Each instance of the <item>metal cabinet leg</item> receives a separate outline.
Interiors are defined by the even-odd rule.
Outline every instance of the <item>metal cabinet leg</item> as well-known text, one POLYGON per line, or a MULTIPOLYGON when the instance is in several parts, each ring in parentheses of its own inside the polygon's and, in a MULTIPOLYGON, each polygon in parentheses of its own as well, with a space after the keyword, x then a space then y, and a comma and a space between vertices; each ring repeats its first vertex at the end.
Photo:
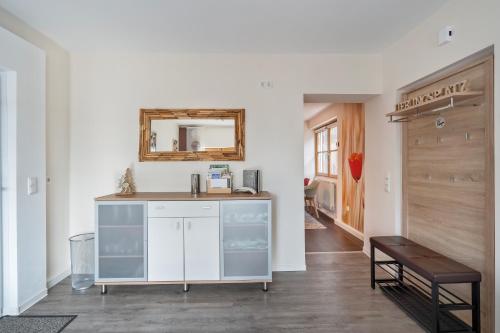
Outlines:
POLYGON ((432 320, 431 333, 439 333, 440 329, 439 316, 440 309, 439 311, 439 284, 433 281, 432 286, 432 320))
POLYGON ((471 288, 472 286, 472 307, 473 305, 472 314, 472 328, 473 332, 479 333, 481 332, 480 321, 481 314, 480 313, 480 282, 473 282, 471 288))
POLYGON ((189 290, 189 286, 190 288, 189 284, 185 283, 184 284, 183 291, 186 292, 190 291, 189 290))
POLYGON ((263 291, 266 292, 268 291, 268 287, 267 282, 264 282, 263 285, 263 291))
POLYGON ((105 285, 101 285, 101 293, 102 295, 107 294, 107 286, 105 285))
POLYGON ((373 245, 370 245, 370 260, 371 278, 371 288, 374 289, 375 289, 375 249, 373 245))

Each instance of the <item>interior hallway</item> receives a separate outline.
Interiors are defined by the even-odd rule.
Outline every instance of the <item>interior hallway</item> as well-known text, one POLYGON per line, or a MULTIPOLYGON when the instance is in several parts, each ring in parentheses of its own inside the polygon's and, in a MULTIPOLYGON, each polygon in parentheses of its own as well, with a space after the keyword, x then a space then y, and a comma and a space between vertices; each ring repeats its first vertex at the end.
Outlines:
MULTIPOLYGON (((328 228, 326 229, 305 229, 305 243, 306 253, 314 252, 339 252, 358 251, 362 251, 363 245, 362 241, 335 224, 331 218, 319 211, 319 217, 318 221, 328 228)), ((306 209, 310 215, 316 218, 314 212, 310 206, 306 209)))

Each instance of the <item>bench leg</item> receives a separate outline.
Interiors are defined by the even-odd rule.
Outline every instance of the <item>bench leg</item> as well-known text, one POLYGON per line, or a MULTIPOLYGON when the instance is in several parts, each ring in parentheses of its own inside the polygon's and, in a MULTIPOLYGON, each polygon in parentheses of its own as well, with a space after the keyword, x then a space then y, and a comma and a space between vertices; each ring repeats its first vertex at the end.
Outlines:
POLYGON ((402 264, 399 263, 397 264, 398 268, 398 279, 400 286, 403 282, 404 278, 404 269, 402 264))
POLYGON ((374 289, 375 289, 375 249, 373 245, 370 245, 370 260, 371 278, 371 288, 374 289))
POLYGON ((472 328, 473 332, 479 333, 481 332, 480 321, 480 284, 479 282, 473 282, 471 288, 472 286, 472 307, 473 305, 472 314, 472 328))
POLYGON ((432 286, 432 306, 433 310, 432 317, 432 321, 431 332, 433 333, 437 333, 440 331, 439 314, 439 286, 440 285, 433 281, 432 286))

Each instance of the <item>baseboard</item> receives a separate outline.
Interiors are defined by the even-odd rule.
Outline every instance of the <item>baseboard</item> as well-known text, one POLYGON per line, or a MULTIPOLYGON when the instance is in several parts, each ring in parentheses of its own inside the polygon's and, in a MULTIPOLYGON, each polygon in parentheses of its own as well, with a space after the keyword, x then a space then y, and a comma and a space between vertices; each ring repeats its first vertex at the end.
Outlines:
POLYGON ((336 218, 335 213, 327 209, 320 207, 319 206, 318 210, 327 216, 334 220, 336 220, 336 218))
POLYGON ((34 305, 45 297, 47 296, 47 289, 44 289, 36 295, 31 298, 19 306, 18 314, 19 313, 20 314, 28 309, 32 306, 34 305))
POLYGON ((343 229, 349 233, 362 241, 364 241, 364 234, 350 226, 342 221, 336 220, 335 219, 335 224, 343 229))
POLYGON ((290 271, 306 271, 306 265, 295 265, 289 264, 291 265, 273 265, 272 270, 275 271, 279 271, 283 272, 290 271))
POLYGON ((71 273, 69 269, 53 277, 48 279, 47 284, 47 289, 49 289, 56 285, 63 280, 69 276, 70 276, 71 273))
POLYGON ((14 307, 6 307, 4 308, 3 309, 2 316, 10 315, 11 316, 18 315, 19 313, 19 309, 14 307))
POLYGON ((370 250, 369 246, 364 246, 362 252, 363 250, 363 252, 366 256, 370 257, 370 250))

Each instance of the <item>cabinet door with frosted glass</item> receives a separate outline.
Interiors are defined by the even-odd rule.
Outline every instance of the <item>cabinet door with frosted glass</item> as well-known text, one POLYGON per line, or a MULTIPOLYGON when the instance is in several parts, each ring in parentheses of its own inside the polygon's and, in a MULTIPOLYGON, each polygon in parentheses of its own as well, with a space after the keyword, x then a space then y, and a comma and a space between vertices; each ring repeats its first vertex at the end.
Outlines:
POLYGON ((221 247, 221 280, 271 280, 272 276, 271 263, 271 255, 272 251, 271 240, 271 200, 236 200, 232 201, 221 201, 220 209, 221 247))
POLYGON ((96 206, 96 240, 95 244, 96 248, 96 281, 145 281, 147 277, 147 242, 147 206, 145 202, 126 201, 128 202, 119 201, 121 202, 98 202, 96 206))

